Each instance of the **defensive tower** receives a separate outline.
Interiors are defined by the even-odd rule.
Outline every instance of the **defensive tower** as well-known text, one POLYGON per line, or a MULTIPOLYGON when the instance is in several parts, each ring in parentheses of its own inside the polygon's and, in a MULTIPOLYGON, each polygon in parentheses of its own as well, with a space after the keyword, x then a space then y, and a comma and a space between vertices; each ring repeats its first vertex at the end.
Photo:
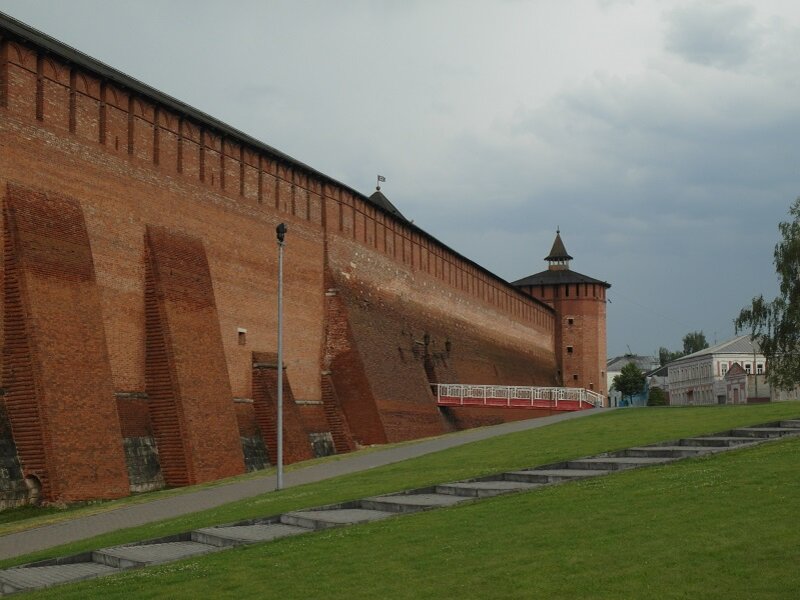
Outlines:
POLYGON ((550 305, 555 311, 555 347, 559 376, 564 386, 586 388, 606 395, 606 291, 610 284, 570 270, 570 261, 574 258, 568 254, 558 229, 549 255, 545 259, 548 263, 548 269, 512 283, 520 290, 550 305))

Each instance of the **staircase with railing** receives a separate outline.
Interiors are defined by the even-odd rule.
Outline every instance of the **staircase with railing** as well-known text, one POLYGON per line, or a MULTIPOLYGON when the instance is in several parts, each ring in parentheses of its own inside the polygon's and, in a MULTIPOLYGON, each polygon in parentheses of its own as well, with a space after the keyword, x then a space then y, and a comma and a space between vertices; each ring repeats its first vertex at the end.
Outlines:
POLYGON ((455 407, 460 406, 526 409, 547 409, 559 411, 575 411, 604 406, 604 396, 596 392, 580 388, 511 386, 457 384, 432 384, 432 389, 439 406, 455 407))

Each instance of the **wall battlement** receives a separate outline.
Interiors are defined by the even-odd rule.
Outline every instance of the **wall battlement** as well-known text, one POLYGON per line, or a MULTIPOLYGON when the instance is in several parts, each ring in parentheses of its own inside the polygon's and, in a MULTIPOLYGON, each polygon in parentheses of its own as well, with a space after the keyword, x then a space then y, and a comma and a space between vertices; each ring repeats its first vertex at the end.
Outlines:
POLYGON ((399 215, 299 161, 62 44, 0 15, 0 195, 5 213, 2 322, 4 407, 12 433, 5 446, 19 457, 14 490, 38 483, 46 500, 99 497, 97 486, 104 485, 107 497, 167 485, 186 485, 262 467, 274 454, 274 378, 254 359, 276 353, 277 258, 274 229, 280 221, 288 224, 284 286, 285 383, 291 460, 378 443, 403 440, 501 420, 503 415, 443 414, 435 404, 429 384, 445 382, 551 385, 557 382, 555 311, 450 248, 399 215), (91 378, 86 365, 61 361, 83 335, 90 342, 91 378), (48 386, 55 380, 81 401, 65 413, 48 386), (96 486, 87 484, 79 463, 97 446, 96 486), (60 203, 64 210, 41 213, 28 198, 60 203), (32 287, 30 274, 46 264, 48 277, 32 287), (81 243, 46 245, 67 231, 81 243), (27 225, 20 230, 14 214, 25 206, 27 225), (77 296, 76 272, 88 292, 77 296))

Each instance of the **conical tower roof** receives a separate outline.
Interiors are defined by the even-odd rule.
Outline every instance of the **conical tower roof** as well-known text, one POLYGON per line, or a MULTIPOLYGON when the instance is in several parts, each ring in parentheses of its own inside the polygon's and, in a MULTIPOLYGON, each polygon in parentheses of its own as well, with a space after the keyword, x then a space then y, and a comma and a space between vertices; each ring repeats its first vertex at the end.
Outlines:
POLYGON ((558 230, 549 255, 544 259, 548 261, 558 261, 571 260, 574 258, 568 254, 560 235, 560 230, 558 230))
POLYGON ((369 200, 375 205, 385 210, 395 216, 401 218, 399 219, 407 220, 402 214, 380 190, 380 187, 377 187, 375 192, 370 196, 369 200))

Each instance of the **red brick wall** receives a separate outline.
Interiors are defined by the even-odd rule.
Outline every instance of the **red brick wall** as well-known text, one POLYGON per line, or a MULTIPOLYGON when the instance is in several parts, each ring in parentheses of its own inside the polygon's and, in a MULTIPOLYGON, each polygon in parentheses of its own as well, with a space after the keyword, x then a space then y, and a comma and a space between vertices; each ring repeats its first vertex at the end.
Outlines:
POLYGON ((475 407, 447 407, 442 410, 457 430, 500 424, 507 422, 530 419, 548 416, 559 413, 546 409, 510 409, 475 407))
POLYGON ((148 225, 146 234, 148 265, 147 311, 146 384, 154 432, 160 452, 162 470, 166 482, 171 485, 193 484, 234 475, 245 471, 220 331, 212 282, 204 247, 201 239, 148 225))
POLYGON ((150 418, 149 404, 147 398, 136 398, 118 397, 116 403, 123 438, 136 437, 153 437, 153 432, 152 425, 150 418))
POLYGON ((41 481, 43 499, 64 501, 94 498, 112 498, 128 494, 128 484, 101 312, 101 298, 96 283, 92 253, 81 209, 77 201, 58 195, 41 193, 17 186, 8 186, 5 201, 5 263, 3 373, 5 400, 24 475, 37 477, 41 481))
MULTIPOLYGON (((333 290, 328 300, 339 309, 329 311, 329 337, 325 358, 354 439, 361 443, 378 443, 439 434, 450 429, 439 413, 430 390, 430 381, 511 385, 553 385, 556 359, 552 352, 553 335, 548 331, 553 319, 548 312, 543 325, 521 313, 497 310, 492 301, 453 294, 428 269, 400 268, 395 259, 376 253, 367 253, 358 243, 333 235, 328 250, 333 290)), ((539 306, 531 302, 533 315, 539 314, 539 306)))
MULTIPOLYGON (((0 40, 0 190, 10 181, 75 197, 82 208, 93 255, 100 309, 114 391, 144 392, 146 388, 146 227, 153 224, 202 241, 216 313, 203 316, 204 328, 216 319, 220 343, 212 349, 221 387, 212 395, 228 395, 226 406, 220 401, 225 431, 237 430, 230 399, 252 395, 252 349, 275 350, 277 255, 273 228, 282 221, 289 225, 285 258, 285 360, 297 399, 314 402, 322 400, 321 371, 332 369, 329 405, 304 404, 300 409, 310 430, 342 423, 338 446, 348 447, 354 438, 371 443, 441 431, 444 425, 428 404, 425 366, 407 362, 397 349, 410 341, 396 315, 403 311, 414 335, 430 330, 438 353, 448 335, 460 355, 449 364, 432 357, 429 371, 447 377, 550 383, 555 369, 553 312, 457 254, 411 225, 386 215, 352 190, 269 151, 254 146, 118 84, 21 43, 0 40), (377 315, 389 338, 378 336, 356 310, 372 293, 386 299, 388 309, 377 315), (326 301, 326 289, 341 282, 344 288, 356 281, 346 307, 339 300, 326 301), (418 393, 399 391, 389 375, 394 369, 407 370, 418 393), (386 339, 392 340, 383 365, 369 365, 371 348, 383 352, 386 339), (326 248, 337 283, 325 284, 326 248), (248 330, 243 344, 237 334, 239 327, 248 330), (348 413, 359 415, 356 423, 348 423, 348 413)), ((210 360, 191 335, 178 333, 179 360, 210 360)), ((231 471, 230 455, 218 474, 209 462, 193 466, 213 477, 231 471)), ((159 322, 174 320, 190 330, 195 319, 178 311, 159 322)), ((126 411, 124 417, 133 431, 142 411, 126 411)), ((163 461, 168 448, 159 448, 163 461)))
MULTIPOLYGON (((277 409, 278 405, 277 394, 278 371, 276 354, 255 352, 253 356, 253 387, 254 413, 267 449, 271 463, 277 464, 277 409)), ((300 410, 295 401, 287 372, 284 368, 282 375, 283 413, 283 459, 286 464, 311 459, 313 455, 307 429, 302 420, 300 410)))
POLYGON ((260 437, 261 433, 256 422, 253 403, 248 401, 241 401, 234 404, 239 433, 243 437, 260 437))
POLYGON ((586 388, 606 395, 606 312, 605 287, 600 284, 569 284, 569 295, 567 295, 566 284, 545 286, 529 286, 525 289, 529 293, 554 307, 556 314, 556 327, 555 346, 558 350, 559 366, 565 386, 586 388), (571 345, 573 352, 568 352, 571 345))

